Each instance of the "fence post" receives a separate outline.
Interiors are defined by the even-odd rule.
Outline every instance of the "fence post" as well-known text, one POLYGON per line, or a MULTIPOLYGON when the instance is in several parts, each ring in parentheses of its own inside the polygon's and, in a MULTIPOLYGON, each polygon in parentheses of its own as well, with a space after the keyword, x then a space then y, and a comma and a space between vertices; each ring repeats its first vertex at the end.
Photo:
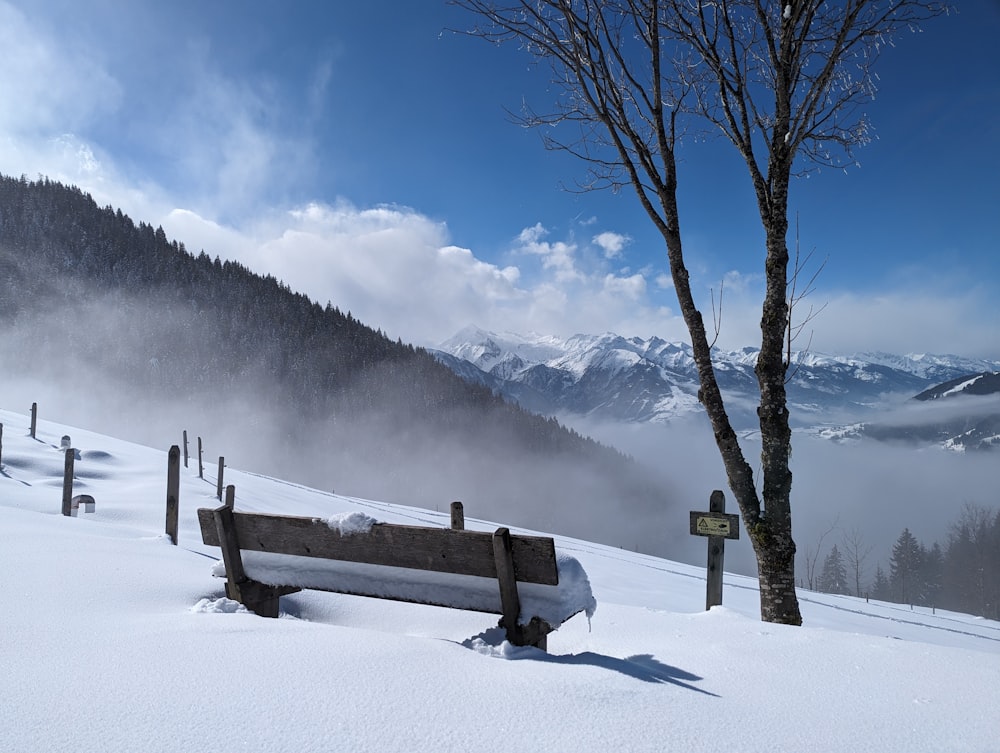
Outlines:
POLYGON ((225 506, 232 510, 234 508, 235 498, 235 485, 228 485, 226 488, 226 493, 225 506))
POLYGON ((37 402, 33 402, 31 407, 30 430, 29 434, 32 439, 36 438, 37 412, 37 402))
POLYGON ((224 465, 224 457, 220 455, 218 464, 217 487, 217 499, 222 502, 223 496, 223 487, 224 465))
POLYGON ((174 444, 170 449, 168 455, 168 471, 166 505, 166 526, 165 531, 174 546, 178 543, 179 492, 179 455, 181 450, 174 444))
POLYGON ((204 479, 203 454, 202 439, 200 436, 197 438, 198 450, 198 474, 199 478, 204 479))
POLYGON ((2 445, 3 429, 3 425, 4 424, 0 423, 0 467, 2 467, 2 445))
POLYGON ((183 449, 184 467, 187 468, 189 459, 188 446, 188 438, 187 431, 183 429, 183 449))
POLYGON ((71 448, 67 448, 65 452, 64 477, 63 487, 62 504, 61 511, 63 516, 71 516, 71 509, 73 485, 74 467, 75 451, 71 448))
POLYGON ((451 528, 454 530, 464 530, 464 512, 463 503, 459 501, 455 501, 451 503, 451 528))

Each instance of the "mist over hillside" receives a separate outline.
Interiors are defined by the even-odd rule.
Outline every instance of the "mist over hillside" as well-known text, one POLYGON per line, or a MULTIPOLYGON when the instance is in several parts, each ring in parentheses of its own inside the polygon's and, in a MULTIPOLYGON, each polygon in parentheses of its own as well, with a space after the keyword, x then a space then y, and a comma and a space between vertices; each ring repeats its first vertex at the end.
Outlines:
POLYGON ((425 352, 387 338, 330 303, 322 305, 236 263, 188 253, 183 244, 111 207, 99 208, 87 194, 47 180, 1 178, 0 189, 0 404, 13 411, 39 403, 43 418, 87 425, 156 447, 180 443, 182 430, 203 439, 208 463, 224 455, 227 464, 340 492, 444 509, 454 498, 465 501, 467 513, 669 555, 663 531, 671 494, 669 485, 618 452, 494 396, 489 389, 462 381, 425 352), (619 512, 620 528, 596 530, 588 511, 619 512))

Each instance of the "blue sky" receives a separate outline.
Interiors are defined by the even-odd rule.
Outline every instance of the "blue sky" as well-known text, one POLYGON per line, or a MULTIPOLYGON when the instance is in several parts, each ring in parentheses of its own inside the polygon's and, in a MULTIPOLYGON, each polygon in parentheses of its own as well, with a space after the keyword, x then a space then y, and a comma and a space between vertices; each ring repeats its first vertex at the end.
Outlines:
MULTIPOLYGON (((584 172, 580 162, 543 149, 539 134, 510 123, 504 111, 548 104, 547 74, 513 47, 498 48, 450 31, 472 22, 462 11, 438 2, 131 2, 52 0, 0 0, 0 38, 7 63, 0 72, 0 172, 60 179, 165 230, 187 245, 276 275, 322 302, 330 301, 394 337, 432 346, 469 323, 492 329, 562 334, 611 330, 621 334, 686 339, 668 283, 662 243, 630 194, 565 192, 584 172)), ((802 249, 828 261, 806 306, 827 307, 811 323, 813 349, 830 353, 870 350, 1000 356, 1000 150, 1000 2, 977 0, 901 39, 880 60, 880 93, 869 109, 878 139, 858 152, 861 168, 827 170, 794 183, 791 204, 798 214, 802 249)), ((721 345, 739 347, 755 341, 762 253, 761 235, 744 168, 723 143, 686 145, 681 177, 682 226, 696 293, 708 317, 710 295, 726 280, 721 345)))

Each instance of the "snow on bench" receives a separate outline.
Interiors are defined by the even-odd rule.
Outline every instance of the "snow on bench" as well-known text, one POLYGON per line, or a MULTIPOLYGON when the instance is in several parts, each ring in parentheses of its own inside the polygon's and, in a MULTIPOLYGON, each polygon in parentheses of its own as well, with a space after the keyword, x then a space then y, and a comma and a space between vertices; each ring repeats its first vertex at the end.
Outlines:
POLYGON ((277 617, 279 597, 305 588, 499 614, 510 644, 546 647, 546 635, 579 612, 592 616, 596 605, 586 573, 575 558, 556 551, 552 538, 511 534, 505 527, 493 533, 380 523, 361 513, 348 513, 327 519, 235 512, 225 504, 217 509, 198 509, 204 544, 222 548, 227 595, 261 616, 277 617))

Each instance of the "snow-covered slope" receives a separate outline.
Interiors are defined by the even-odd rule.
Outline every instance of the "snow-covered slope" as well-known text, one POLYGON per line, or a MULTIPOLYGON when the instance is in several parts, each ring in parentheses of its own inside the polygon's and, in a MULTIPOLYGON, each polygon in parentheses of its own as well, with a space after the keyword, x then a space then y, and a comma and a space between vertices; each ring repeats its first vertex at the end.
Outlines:
MULTIPOLYGON (((725 607, 704 612, 704 572, 694 567, 557 536, 555 540, 587 570, 599 606, 591 623, 577 615, 549 638, 549 654, 504 644, 492 615, 314 592, 283 597, 281 619, 260 619, 223 598, 222 582, 210 574, 219 552, 200 545, 195 509, 216 504, 214 472, 182 469, 179 546, 164 537, 166 449, 150 449, 41 420, 37 440, 28 437, 27 416, 0 410, 0 567, 3 571, 3 639, 0 643, 0 752, 36 752, 345 751, 470 751, 504 746, 517 750, 573 751, 883 751, 996 751, 1000 624, 971 617, 801 591, 804 628, 761 624, 754 580, 726 575, 725 607), (59 515, 65 433, 79 452, 74 491, 95 497, 96 512, 69 519, 59 515)), ((386 521, 447 526, 447 514, 334 495, 235 469, 225 470, 239 509, 321 516, 357 512, 386 521)), ((475 520, 475 500, 465 500, 468 526, 488 530, 504 522, 475 520)))

